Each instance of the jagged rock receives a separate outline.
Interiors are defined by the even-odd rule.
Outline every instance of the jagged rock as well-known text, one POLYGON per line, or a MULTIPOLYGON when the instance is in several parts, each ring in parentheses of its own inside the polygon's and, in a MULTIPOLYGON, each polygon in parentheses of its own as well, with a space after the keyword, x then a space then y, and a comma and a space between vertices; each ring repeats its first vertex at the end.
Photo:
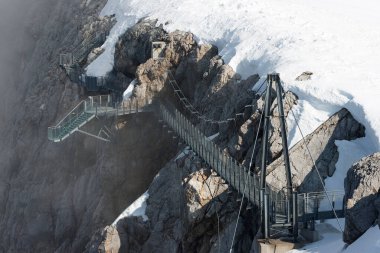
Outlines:
MULTIPOLYGON (((323 178, 333 175, 339 155, 337 148, 335 144, 335 140, 352 140, 357 138, 364 137, 365 129, 363 125, 356 121, 347 109, 343 109, 332 116, 312 133, 304 138, 320 173, 323 178)), ((289 152, 291 164, 292 182, 299 192, 315 192, 322 191, 322 186, 317 173, 314 167, 311 159, 302 139, 289 152)), ((286 179, 283 158, 281 157, 268 166, 267 183, 275 188, 280 190, 286 187, 286 179)))
POLYGON ((347 243, 352 243, 371 227, 376 224, 380 226, 380 194, 379 196, 380 188, 380 153, 376 153, 364 158, 350 168, 345 179, 344 188, 345 186, 345 194, 346 208, 345 217, 346 219, 343 239, 347 243))
MULTIPOLYGON (((239 161, 241 161, 244 165, 248 166, 251 158, 254 140, 258 131, 262 131, 258 127, 260 116, 263 110, 264 102, 264 96, 254 100, 252 109, 253 113, 250 118, 241 125, 239 130, 236 134, 229 138, 228 149, 229 154, 239 161)), ((274 91, 272 92, 272 100, 273 102, 271 108, 270 115, 272 115, 270 123, 269 147, 268 160, 271 161, 276 159, 282 154, 282 143, 280 131, 280 121, 278 109, 274 91)), ((284 108, 285 118, 287 117, 293 105, 295 105, 298 98, 293 92, 286 92, 284 99, 284 108)), ((259 135, 257 144, 256 145, 255 157, 253 157, 254 165, 258 168, 261 162, 261 135, 259 135)), ((261 126, 263 128, 263 121, 261 126)))
MULTIPOLYGON (((118 245, 118 241, 123 242, 124 248, 120 247, 121 252, 218 252, 219 244, 221 249, 229 249, 235 226, 239 202, 234 201, 235 195, 226 193, 227 186, 221 178, 214 172, 204 167, 200 159, 191 152, 185 151, 185 156, 174 159, 163 168, 153 182, 149 189, 149 196, 147 203, 146 213, 148 220, 145 224, 139 219, 129 219, 128 223, 118 223, 116 230, 108 227, 104 230, 102 240, 95 236, 88 248, 98 248, 104 245, 118 245), (128 230, 128 227, 144 227, 140 230, 128 230), (132 245, 130 237, 138 238, 132 245)), ((252 211, 246 211, 244 207, 239 223, 234 246, 237 252, 248 252, 251 246, 253 234, 257 232, 257 225, 252 217, 252 211)))
MULTIPOLYGON (((162 58, 158 60, 149 58, 148 53, 144 53, 144 63, 138 65, 142 61, 130 61, 132 65, 124 64, 131 58, 138 58, 136 45, 143 39, 151 41, 154 34, 163 34, 156 31, 162 29, 155 27, 156 21, 151 21, 143 20, 130 29, 123 35, 119 41, 117 50, 119 53, 115 54, 115 69, 122 72, 119 62, 125 68, 136 70, 135 74, 138 82, 134 94, 143 105, 158 95, 163 96, 162 92, 167 82, 168 76, 167 72, 173 70, 176 80, 179 84, 185 95, 200 111, 208 117, 216 120, 220 119, 235 118, 236 113, 244 112, 246 105, 252 103, 253 95, 251 88, 259 79, 259 75, 253 75, 245 80, 241 80, 241 76, 235 73, 231 67, 224 64, 222 59, 217 55, 218 49, 214 46, 205 44, 198 46, 195 41, 192 34, 178 31, 167 34, 162 40, 166 42, 166 46, 162 58), (134 36, 130 35, 134 31, 134 36), (130 47, 134 48, 129 50, 130 47)), ((238 119, 241 125, 251 115, 246 115, 238 119)), ((215 132, 215 124, 213 128, 202 126, 206 128, 207 134, 215 132)), ((168 94, 174 94, 170 86, 168 94)), ((225 133, 229 128, 224 129, 225 133)))
MULTIPOLYGON (((272 105, 270 114, 272 117, 270 121, 270 125, 269 129, 270 133, 269 138, 269 152, 268 157, 269 161, 273 161, 279 157, 282 153, 282 142, 280 128, 280 116, 278 108, 278 102, 276 98, 272 105)), ((293 92, 287 91, 283 99, 283 104, 285 120, 287 118, 289 113, 293 106, 297 104, 298 97, 293 92)), ((257 159, 260 160, 262 159, 257 159)))
POLYGON ((197 44, 192 33, 179 31, 178 30, 171 33, 167 36, 167 45, 165 51, 165 58, 169 60, 173 65, 178 66, 182 59, 190 54, 190 52, 196 48, 197 44))
POLYGON ((313 75, 313 73, 309 71, 306 71, 304 72, 294 80, 299 81, 305 81, 310 80, 312 75, 313 75))
POLYGON ((151 45, 153 41, 163 41, 167 34, 163 28, 156 26, 157 20, 142 19, 138 23, 127 30, 125 34, 121 36, 115 47, 115 70, 124 74, 128 76, 134 76, 137 68, 139 65, 147 61, 151 56, 151 45))
MULTIPOLYGON (((261 117, 261 113, 257 110, 262 108, 264 103, 264 99, 262 98, 257 99, 253 105, 252 109, 253 113, 248 120, 243 123, 240 128, 236 135, 232 136, 228 144, 228 151, 230 155, 234 157, 239 161, 243 160, 247 153, 250 155, 252 152, 251 148, 253 149, 252 145, 253 145, 257 132, 260 131, 259 126, 259 122, 261 117)), ((248 160, 242 163, 248 166, 251 159, 246 159, 248 160)), ((256 145, 256 151, 259 149, 259 145, 256 145)))
MULTIPOLYGON (((188 214, 188 219, 191 224, 195 220, 202 220, 204 214, 198 212, 206 205, 215 198, 227 190, 228 186, 215 172, 211 172, 210 176, 210 171, 204 170, 200 170, 190 175, 190 180, 187 181, 186 188, 187 203, 189 211, 188 214)), ((215 209, 216 206, 212 205, 215 209)), ((220 209, 220 204, 218 206, 220 209)))
POLYGON ((93 15, 88 17, 85 24, 81 27, 78 25, 79 30, 76 38, 74 43, 71 44, 76 46, 70 52, 74 54, 79 64, 83 67, 91 63, 95 58, 95 56, 100 54, 100 49, 94 50, 90 50, 93 48, 99 48, 105 41, 111 29, 116 22, 115 16, 108 16, 100 17, 97 15, 93 15))
POLYGON ((186 57, 182 59, 177 68, 175 74, 176 79, 181 81, 181 86, 184 92, 189 98, 193 99, 198 97, 198 94, 194 92, 194 88, 201 85, 206 86, 203 82, 204 77, 208 72, 211 59, 217 55, 218 50, 215 46, 207 44, 203 44, 198 46, 193 50, 189 53, 189 57, 186 57))
POLYGON ((121 246, 121 244, 119 234, 116 228, 112 226, 107 226, 104 231, 104 242, 103 240, 100 246, 99 244, 98 252, 107 253, 118 252, 121 246))

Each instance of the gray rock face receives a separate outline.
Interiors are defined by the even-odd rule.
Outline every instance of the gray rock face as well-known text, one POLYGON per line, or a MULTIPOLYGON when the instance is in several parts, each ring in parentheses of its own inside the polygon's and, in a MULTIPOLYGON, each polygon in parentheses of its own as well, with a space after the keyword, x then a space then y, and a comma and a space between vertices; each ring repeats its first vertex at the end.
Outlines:
MULTIPOLYGON (((331 117, 311 134, 305 137, 308 147, 320 173, 323 178, 333 175, 339 155, 337 147, 334 143, 335 140, 352 140, 357 138, 364 137, 365 129, 363 125, 356 121, 348 110, 342 109, 331 117)), ((322 186, 306 148, 304 143, 301 139, 289 152, 291 164, 292 179, 293 183, 299 192, 312 192, 323 191, 322 186)), ((285 169, 283 163, 283 158, 281 157, 268 166, 268 170, 267 183, 277 189, 283 189, 286 185, 285 169)))
MULTIPOLYGON (((245 111, 248 113, 253 113, 240 127, 236 133, 231 131, 227 147, 228 152, 239 161, 241 161, 244 165, 248 167, 251 159, 254 141, 258 131, 259 133, 253 160, 253 166, 259 168, 261 163, 262 137, 261 130, 262 132, 263 122, 261 122, 261 127, 259 130, 259 123, 264 104, 264 96, 253 99, 253 107, 245 111)), ((268 158, 270 162, 278 158, 282 153, 282 145, 280 131, 280 120, 277 105, 277 101, 274 95, 272 97, 272 105, 270 115, 273 115, 270 120, 269 149, 268 158)), ((287 117, 290 110, 297 100, 297 96, 291 92, 287 92, 284 99, 285 103, 284 108, 285 117, 287 117)), ((273 90, 272 94, 275 94, 273 90)))
MULTIPOLYGON (((77 85, 70 82, 64 72, 58 65, 59 53, 70 51, 72 47, 82 43, 84 29, 79 29, 84 24, 91 24, 92 14, 97 16, 106 0, 93 0, 87 5, 80 5, 86 1, 77 0, 59 1, 49 1, 39 0, 25 12, 27 23, 33 25, 28 31, 22 41, 27 42, 19 49, 23 56, 15 55, 14 59, 20 59, 20 63, 16 64, 14 86, 10 81, 7 85, 10 94, 8 115, 1 124, 0 133, 1 144, 0 153, 0 252, 83 252, 87 243, 94 232, 110 223, 146 189, 157 172, 176 153, 177 145, 161 128, 157 128, 157 120, 150 115, 142 115, 133 118, 127 117, 120 118, 121 129, 115 132, 115 140, 111 145, 77 134, 60 143, 50 143, 47 138, 47 127, 62 119, 83 97, 83 93, 77 85)), ((95 124, 103 124, 100 120, 95 124)))
POLYGON ((143 105, 146 100, 150 101, 157 95, 167 98, 180 107, 179 101, 173 95, 173 91, 167 81, 168 80, 167 71, 173 71, 176 80, 186 96, 197 109, 208 118, 215 120, 225 120, 229 118, 235 118, 236 113, 244 113, 244 117, 236 119, 236 124, 220 126, 200 121, 194 121, 208 134, 212 134, 222 129, 225 133, 222 138, 225 142, 231 131, 236 132, 241 124, 251 116, 246 111, 245 105, 251 104, 255 94, 250 90, 259 79, 259 75, 254 75, 243 81, 240 76, 234 72, 230 66, 224 64, 222 58, 217 55, 218 51, 216 47, 211 45, 197 45, 191 33, 176 31, 168 34, 160 27, 155 27, 156 21, 143 20, 131 28, 121 37, 116 49, 115 60, 115 69, 124 73, 135 75, 138 81, 134 94, 143 105), (161 40, 167 44, 160 60, 150 59, 150 45, 153 40, 161 40), (141 45, 145 49, 138 49, 141 45), (149 48, 149 54, 145 51, 149 48))
MULTIPOLYGON (((31 31, 33 42, 25 51, 20 64, 19 76, 13 93, 17 95, 8 107, 18 109, 2 123, 1 133, 0 168, 0 252, 116 252, 220 252, 227 252, 230 245, 238 210, 237 195, 225 193, 227 187, 221 178, 204 166, 199 158, 190 153, 183 158, 171 161, 161 171, 150 187, 147 212, 150 221, 146 222, 138 218, 129 217, 119 222, 116 227, 103 228, 114 220, 122 210, 146 189, 158 171, 174 155, 178 144, 160 128, 152 115, 142 115, 135 117, 122 117, 118 123, 119 129, 111 146, 83 136, 75 135, 59 145, 48 142, 45 129, 66 114, 85 95, 78 87, 69 81, 64 72, 58 66, 58 53, 71 50, 73 44, 78 45, 87 41, 86 31, 101 29, 106 22, 94 17, 104 4, 105 0, 89 1, 71 0, 55 2, 45 9, 44 15, 34 15, 30 23, 37 24, 31 31), (93 234, 91 243, 87 244, 93 234)), ((217 54, 217 48, 209 45, 197 45, 192 34, 178 31, 168 34, 153 21, 143 20, 121 37, 116 49, 115 60, 116 75, 137 76, 138 86, 134 95, 142 99, 150 99, 159 94, 168 95, 166 70, 173 70, 179 84, 196 108, 207 117, 217 120, 234 119, 234 124, 222 127, 203 122, 194 121, 207 134, 221 132, 217 142, 240 160, 246 160, 246 155, 252 147, 250 139, 258 130, 249 130, 253 126, 257 126, 258 116, 244 106, 251 103, 259 107, 263 100, 254 96, 250 88, 260 79, 256 74, 243 81, 217 54), (150 60, 150 43, 154 40, 164 40, 167 44, 163 61, 150 60), (235 113, 244 113, 241 119, 236 117, 235 113)), ((322 145, 312 137, 308 140, 316 149, 315 153, 327 158, 319 161, 322 165, 326 165, 331 175, 335 167, 330 164, 337 159, 336 150, 329 139, 352 139, 364 134, 363 127, 358 124, 347 111, 343 111, 314 134, 327 139, 322 145)), ((252 237, 257 231, 257 210, 246 211, 243 205, 234 247, 237 252, 250 252, 252 237)), ((275 144, 279 134, 274 131, 271 139, 274 157, 280 155, 281 151, 275 144)), ((299 172, 299 180, 310 179, 299 172)))
POLYGON ((134 76, 138 66, 148 60, 151 56, 151 43, 154 41, 161 41, 165 39, 166 33, 162 28, 156 26, 157 21, 151 20, 142 20, 134 26, 127 30, 127 32, 121 37, 116 45, 115 50, 115 70, 124 74, 128 76, 134 76))
POLYGON ((343 239, 347 243, 351 243, 361 236, 368 229, 375 224, 379 225, 380 211, 380 153, 376 153, 364 158, 350 168, 345 179, 345 185, 346 215, 346 219, 343 239))
MULTIPOLYGON (((140 218, 128 217, 120 221, 115 228, 108 227, 104 230, 102 239, 93 241, 89 248, 96 248, 100 252, 112 252, 111 248, 125 252, 228 252, 230 247, 235 226, 239 202, 235 202, 236 194, 227 194, 227 186, 224 181, 212 171, 204 167, 201 160, 190 152, 186 151, 186 155, 170 162, 162 169, 149 188, 149 198, 147 202, 146 214, 149 219, 145 224, 140 218), (139 231, 130 227, 141 227, 139 231), (125 243, 118 247, 120 241, 125 243), (109 245, 106 250, 103 245, 109 245)), ((253 240, 252 236, 258 231, 253 211, 246 211, 244 206, 238 226, 234 249, 238 252, 249 252, 253 240)))

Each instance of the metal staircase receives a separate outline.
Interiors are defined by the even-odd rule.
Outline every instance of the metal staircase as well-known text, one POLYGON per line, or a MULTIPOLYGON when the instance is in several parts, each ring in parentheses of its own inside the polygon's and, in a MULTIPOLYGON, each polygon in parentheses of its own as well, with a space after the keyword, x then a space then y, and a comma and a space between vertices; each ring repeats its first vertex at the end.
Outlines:
POLYGON ((105 116, 112 117, 145 112, 150 112, 153 110, 151 101, 144 101, 143 104, 141 100, 131 99, 127 101, 118 102, 112 100, 112 95, 100 95, 98 96, 91 96, 81 102, 72 110, 58 123, 54 126, 48 128, 48 139, 55 142, 59 142, 64 140, 76 131, 98 138, 102 140, 109 141, 108 138, 101 137, 100 132, 109 136, 109 129, 103 129, 97 134, 91 134, 80 128, 96 117, 100 117, 105 116))

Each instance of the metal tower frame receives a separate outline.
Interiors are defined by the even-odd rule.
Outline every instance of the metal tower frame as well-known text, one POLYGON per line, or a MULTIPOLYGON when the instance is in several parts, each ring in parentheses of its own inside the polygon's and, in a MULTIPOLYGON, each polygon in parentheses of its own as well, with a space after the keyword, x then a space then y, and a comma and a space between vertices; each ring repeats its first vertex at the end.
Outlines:
POLYGON ((267 79, 267 86, 265 98, 264 117, 263 139, 262 144, 261 176, 260 181, 260 196, 261 218, 261 230, 264 237, 267 240, 270 236, 270 215, 269 196, 266 184, 266 179, 269 147, 268 143, 269 135, 270 115, 270 111, 272 103, 272 89, 275 88, 276 92, 277 103, 279 114, 283 151, 283 156, 285 165, 287 185, 286 197, 289 210, 286 224, 291 228, 295 241, 298 235, 297 215, 297 193, 293 191, 288 147, 283 104, 283 97, 282 99, 283 90, 280 81, 279 73, 274 73, 272 74, 268 74, 267 79))

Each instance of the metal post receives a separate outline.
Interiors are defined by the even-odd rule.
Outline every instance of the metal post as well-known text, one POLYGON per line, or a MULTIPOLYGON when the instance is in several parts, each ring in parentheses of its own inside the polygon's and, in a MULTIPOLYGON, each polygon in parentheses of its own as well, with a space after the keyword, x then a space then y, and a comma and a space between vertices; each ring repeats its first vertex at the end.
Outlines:
POLYGON ((268 239, 269 237, 269 196, 266 192, 264 195, 264 235, 265 239, 268 239))
POLYGON ((298 196, 297 192, 293 192, 292 194, 293 194, 292 198, 293 202, 293 221, 292 219, 293 232, 294 242, 296 242, 298 237, 298 196))
MULTIPOLYGON (((292 208, 292 185, 291 172, 289 158, 289 154, 288 147, 286 130, 285 123, 285 118, 283 106, 282 93, 282 88, 280 82, 279 74, 275 73, 276 74, 272 74, 272 79, 275 83, 276 87, 277 98, 277 102, 280 119, 281 134, 282 138, 283 154, 285 169, 287 181, 287 198, 289 202, 289 207, 291 211, 292 208)), ((290 215, 289 214, 288 217, 288 222, 290 217, 290 215)))
MULTIPOLYGON (((236 179, 236 163, 234 159, 232 157, 231 161, 232 161, 233 177, 233 184, 236 190, 237 187, 235 186, 237 186, 236 179)), ((238 191, 239 193, 239 190, 238 191)))
POLYGON ((291 220, 292 210, 291 206, 291 202, 290 198, 286 195, 285 201, 286 203, 286 221, 288 224, 291 220))
POLYGON ((256 175, 252 174, 252 177, 250 174, 250 176, 252 180, 253 197, 253 198, 255 202, 257 198, 256 193, 256 188, 255 190, 256 184, 256 175))
POLYGON ((303 193, 303 199, 304 197, 303 203, 304 201, 303 215, 302 220, 303 218, 303 228, 306 229, 307 229, 308 225, 307 221, 305 219, 306 215, 308 208, 307 210, 308 200, 307 202, 308 195, 307 193, 303 193))
POLYGON ((228 177, 227 179, 229 183, 230 185, 232 182, 232 177, 231 168, 232 170, 231 165, 232 167, 231 157, 229 156, 227 156, 227 169, 228 173, 227 171, 228 177))
POLYGON ((247 181, 248 191, 248 198, 250 202, 251 200, 251 179, 250 170, 248 167, 247 172, 247 177, 248 183, 247 181))
POLYGON ((264 189, 260 189, 260 192, 259 199, 261 210, 260 208, 261 218, 261 230, 263 237, 265 234, 265 220, 264 199, 265 191, 264 189))
POLYGON ((334 209, 335 207, 335 192, 331 193, 333 194, 332 199, 332 205, 334 209))
POLYGON ((318 219, 319 206, 319 202, 316 196, 314 199, 314 212, 316 219, 317 221, 318 219))
MULTIPOLYGON (((266 176, 267 156, 268 150, 269 126, 269 116, 271 104, 271 96, 272 76, 268 74, 267 81, 267 87, 265 99, 264 123, 263 133, 262 150, 261 172, 260 187, 260 202, 261 214, 262 226, 264 227, 265 221, 266 223, 265 217, 269 214, 264 212, 264 195, 266 192, 266 176)), ((265 228, 263 228, 263 235, 265 231, 265 228)))

